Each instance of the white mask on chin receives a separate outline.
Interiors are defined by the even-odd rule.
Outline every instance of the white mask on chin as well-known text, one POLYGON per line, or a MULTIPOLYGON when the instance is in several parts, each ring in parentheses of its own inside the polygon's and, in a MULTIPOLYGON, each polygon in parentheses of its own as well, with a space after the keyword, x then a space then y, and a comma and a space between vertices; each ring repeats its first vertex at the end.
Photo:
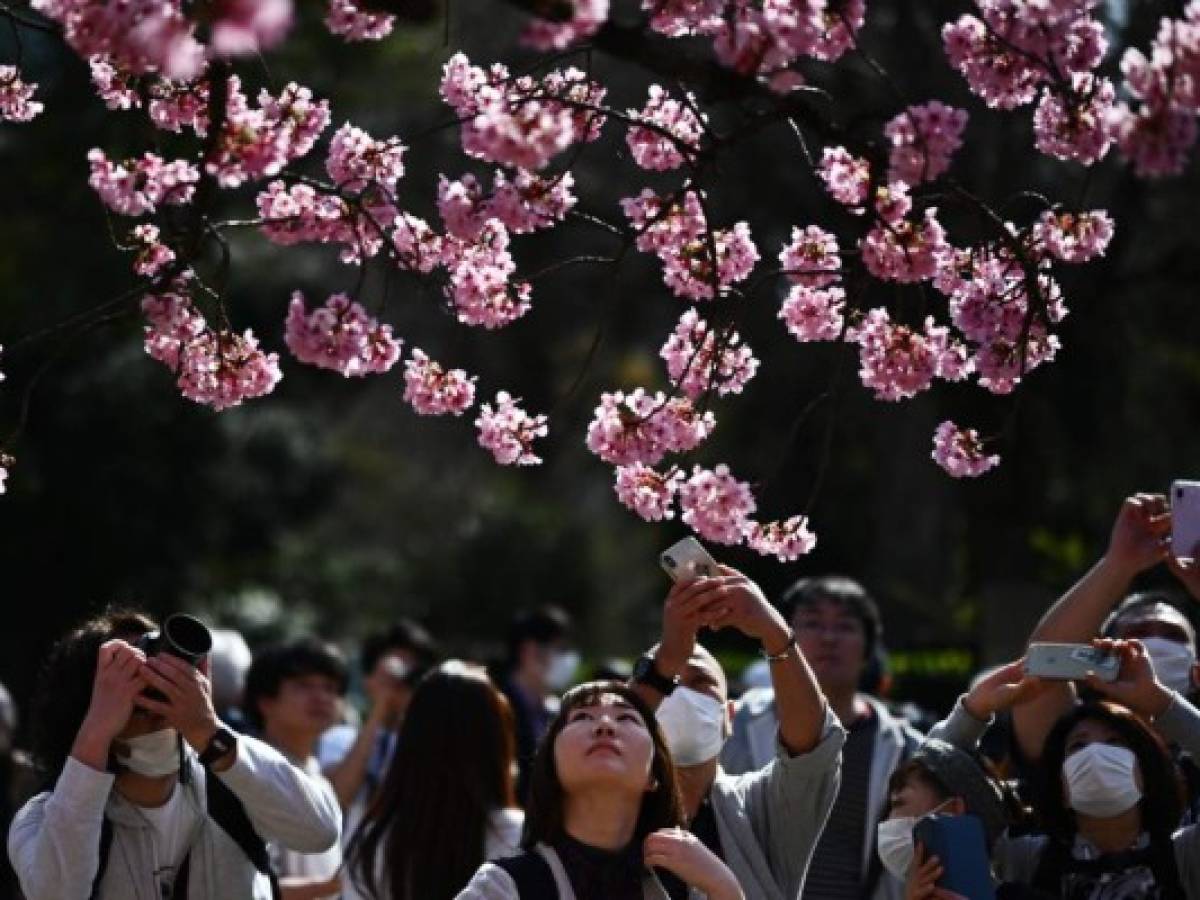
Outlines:
POLYGON ((658 707, 656 717, 674 761, 679 766, 696 766, 718 757, 725 741, 725 707, 715 698, 679 685, 658 707))
POLYGON ((159 777, 173 774, 180 769, 180 749, 178 732, 170 728, 165 728, 139 736, 122 740, 116 742, 116 760, 121 767, 137 774, 149 777, 159 777))
POLYGON ((1174 690, 1186 697, 1193 691, 1192 670, 1196 662, 1196 656, 1192 648, 1187 644, 1159 637, 1142 638, 1142 643, 1150 659, 1157 680, 1170 690, 1174 690))

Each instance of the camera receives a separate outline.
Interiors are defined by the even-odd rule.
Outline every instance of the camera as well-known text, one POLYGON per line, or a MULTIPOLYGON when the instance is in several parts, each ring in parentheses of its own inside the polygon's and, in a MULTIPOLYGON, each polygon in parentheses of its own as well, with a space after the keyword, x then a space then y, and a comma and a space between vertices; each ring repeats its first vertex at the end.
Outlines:
POLYGON ((213 643, 212 634, 206 625, 195 617, 184 614, 173 614, 165 620, 160 630, 147 633, 140 637, 135 645, 149 657, 164 653, 175 656, 195 667, 211 651, 213 643))
POLYGON ((662 559, 665 564, 670 568, 673 569, 677 568, 677 563, 675 559, 671 555, 667 554, 663 554, 662 559))

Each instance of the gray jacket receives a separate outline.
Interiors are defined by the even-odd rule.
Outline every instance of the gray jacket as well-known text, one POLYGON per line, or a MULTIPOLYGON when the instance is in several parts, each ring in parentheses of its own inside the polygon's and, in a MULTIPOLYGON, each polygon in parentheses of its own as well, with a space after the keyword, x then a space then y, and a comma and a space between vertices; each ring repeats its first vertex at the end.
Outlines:
MULTIPOLYGON (((113 790, 115 777, 69 758, 52 791, 35 796, 15 815, 8 837, 9 856, 28 900, 88 900, 98 868, 102 824, 106 816, 113 824, 113 839, 96 900, 159 900, 160 894, 154 876, 153 829, 136 808, 113 790)), ((255 739, 239 735, 236 762, 217 776, 240 800, 260 837, 301 852, 320 853, 338 842, 341 810, 331 789, 289 763, 280 753, 255 739)), ((197 837, 191 846, 187 896, 192 900, 269 900, 271 887, 235 843, 213 819, 204 816, 197 837)), ((204 779, 208 775, 189 748, 185 761, 189 777, 180 787, 187 802, 202 814, 205 809, 204 779)))
MULTIPOLYGON (((886 808, 888 783, 893 770, 914 752, 924 737, 905 720, 894 716, 885 705, 869 695, 859 695, 871 708, 878 722, 872 759, 867 807, 870 813, 864 822, 864 854, 862 864, 863 879, 867 877, 874 863, 877 825, 886 808)), ((738 702, 734 718, 733 733, 720 758, 727 772, 745 772, 762 766, 772 756, 778 728, 773 690, 769 688, 750 690, 738 702)), ((881 871, 871 900, 900 900, 903 896, 903 883, 881 871)))

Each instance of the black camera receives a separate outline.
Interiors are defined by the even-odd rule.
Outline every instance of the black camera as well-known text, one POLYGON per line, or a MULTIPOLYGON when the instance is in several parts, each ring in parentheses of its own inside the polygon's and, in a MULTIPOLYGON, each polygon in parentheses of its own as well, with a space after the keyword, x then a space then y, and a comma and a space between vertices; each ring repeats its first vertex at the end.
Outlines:
MULTIPOLYGON (((211 650, 213 645, 212 634, 206 625, 195 617, 184 614, 174 614, 167 617, 159 630, 143 634, 134 645, 149 657, 161 654, 168 654, 183 660, 195 668, 211 650)), ((144 694, 154 700, 165 701, 166 697, 161 692, 154 689, 147 689, 144 694)))

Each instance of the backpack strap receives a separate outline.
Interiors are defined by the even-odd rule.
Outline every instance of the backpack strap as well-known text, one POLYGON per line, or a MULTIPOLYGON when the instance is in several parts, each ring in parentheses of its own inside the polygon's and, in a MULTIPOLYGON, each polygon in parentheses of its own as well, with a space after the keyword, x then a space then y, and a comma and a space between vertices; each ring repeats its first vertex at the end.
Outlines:
POLYGON ((281 894, 278 878, 272 867, 265 843, 252 824, 241 801, 220 779, 210 772, 206 772, 205 784, 206 802, 209 817, 220 826, 242 851, 258 872, 267 876, 270 881, 273 900, 280 900, 281 894))
POLYGON ((513 880, 517 888, 518 896, 523 900, 559 900, 559 894, 552 870, 541 854, 533 850, 527 850, 516 856, 494 860, 492 864, 504 870, 513 880))
POLYGON ((113 841, 113 827, 111 822, 105 814, 102 820, 99 848, 99 857, 97 871, 92 883, 89 900, 95 900, 98 896, 101 882, 106 870, 113 841))

